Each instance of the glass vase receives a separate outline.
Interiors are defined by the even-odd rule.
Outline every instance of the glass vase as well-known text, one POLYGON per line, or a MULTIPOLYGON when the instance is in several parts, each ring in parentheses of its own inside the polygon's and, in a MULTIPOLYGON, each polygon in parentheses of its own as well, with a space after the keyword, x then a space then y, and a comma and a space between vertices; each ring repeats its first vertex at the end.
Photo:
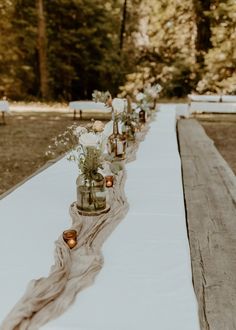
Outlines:
POLYGON ((83 174, 79 175, 76 182, 77 188, 77 206, 80 211, 90 213, 94 213, 99 212, 106 209, 106 197, 105 182, 104 177, 99 173, 95 173, 92 177, 86 178, 83 174))

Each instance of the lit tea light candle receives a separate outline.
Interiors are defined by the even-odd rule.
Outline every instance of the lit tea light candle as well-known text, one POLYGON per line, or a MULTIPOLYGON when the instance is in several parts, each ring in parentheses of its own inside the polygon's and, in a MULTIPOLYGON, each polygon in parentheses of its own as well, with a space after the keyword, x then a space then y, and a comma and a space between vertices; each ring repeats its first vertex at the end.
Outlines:
POLYGON ((67 230, 63 232, 63 238, 65 242, 68 246, 71 249, 77 245, 77 231, 75 230, 67 230))
POLYGON ((74 248, 77 244, 77 240, 73 239, 70 239, 66 241, 66 243, 69 247, 70 249, 74 248))
POLYGON ((108 175, 110 176, 106 176, 105 179, 106 183, 106 187, 109 188, 113 187, 113 179, 114 179, 112 175, 108 175))

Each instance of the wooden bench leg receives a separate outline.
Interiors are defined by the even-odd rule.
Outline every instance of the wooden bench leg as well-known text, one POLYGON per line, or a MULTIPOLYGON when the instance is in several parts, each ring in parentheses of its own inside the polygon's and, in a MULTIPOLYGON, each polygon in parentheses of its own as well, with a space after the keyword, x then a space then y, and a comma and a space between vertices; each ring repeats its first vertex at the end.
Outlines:
POLYGON ((5 113, 6 112, 2 111, 2 124, 5 125, 6 125, 5 117, 5 113))
POLYGON ((74 113, 73 120, 76 120, 76 110, 74 108, 74 113))
POLYGON ((191 115, 191 100, 188 104, 187 113, 187 117, 190 117, 191 115))

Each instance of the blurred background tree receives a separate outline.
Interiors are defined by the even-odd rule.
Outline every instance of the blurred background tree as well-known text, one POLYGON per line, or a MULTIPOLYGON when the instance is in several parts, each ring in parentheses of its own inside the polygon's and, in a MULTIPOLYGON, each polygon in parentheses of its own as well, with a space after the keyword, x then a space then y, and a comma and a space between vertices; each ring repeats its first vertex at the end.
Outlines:
POLYGON ((167 1, 143 0, 140 4, 139 28, 136 34, 136 50, 139 54, 136 64, 137 64, 136 71, 128 75, 126 84, 122 88, 123 96, 127 90, 131 94, 133 88, 135 93, 137 88, 140 89, 147 83, 155 83, 159 82, 162 86, 166 96, 183 96, 190 92, 194 86, 196 74, 195 73, 195 47, 196 29, 193 19, 194 15, 192 1, 183 1, 169 0, 167 1))
POLYGON ((132 93, 142 89, 148 83, 160 83, 163 87, 163 96, 172 97, 182 97, 191 92, 208 93, 236 93, 236 75, 235 71, 236 57, 236 5, 235 0, 95 0, 1 0, 0 7, 1 20, 0 25, 0 93, 16 100, 43 100, 69 101, 73 99, 90 99, 93 89, 110 90, 113 95, 119 92, 123 95, 132 93))
POLYGON ((204 60, 204 66, 201 80, 199 81, 196 89, 200 93, 212 92, 210 93, 236 94, 236 0, 212 0, 210 10, 208 14, 211 20, 211 27, 212 39, 211 37, 212 47, 205 53, 204 60))
POLYGON ((191 92, 235 94, 236 90, 236 47, 236 2, 232 0, 162 0, 143 0, 140 5, 139 28, 136 49, 139 54, 135 71, 127 75, 127 82, 121 87, 122 95, 142 89, 145 84, 159 82, 164 87, 162 96, 173 97, 184 96, 191 92))

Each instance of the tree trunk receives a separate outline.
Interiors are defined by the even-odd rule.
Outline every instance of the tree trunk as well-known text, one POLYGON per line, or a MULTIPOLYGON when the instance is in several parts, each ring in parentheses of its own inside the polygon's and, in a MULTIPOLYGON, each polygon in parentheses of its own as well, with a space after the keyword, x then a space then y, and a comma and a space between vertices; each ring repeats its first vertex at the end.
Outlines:
POLYGON ((47 43, 46 32, 46 24, 45 20, 43 4, 43 0, 36 0, 37 9, 38 23, 38 47, 39 69, 40 91, 40 96, 44 99, 48 99, 49 98, 48 77, 47 58, 46 47, 47 43))
POLYGON ((196 18, 197 34, 195 46, 196 46, 197 57, 197 61, 199 64, 203 64, 204 58, 204 53, 208 51, 212 46, 211 39, 211 26, 210 17, 205 13, 210 11, 211 4, 211 0, 193 0, 193 2, 196 18))
POLYGON ((120 37, 120 50, 124 49, 123 48, 124 40, 125 31, 126 27, 126 23, 127 9, 127 0, 124 0, 123 8, 123 12, 121 24, 120 37))

